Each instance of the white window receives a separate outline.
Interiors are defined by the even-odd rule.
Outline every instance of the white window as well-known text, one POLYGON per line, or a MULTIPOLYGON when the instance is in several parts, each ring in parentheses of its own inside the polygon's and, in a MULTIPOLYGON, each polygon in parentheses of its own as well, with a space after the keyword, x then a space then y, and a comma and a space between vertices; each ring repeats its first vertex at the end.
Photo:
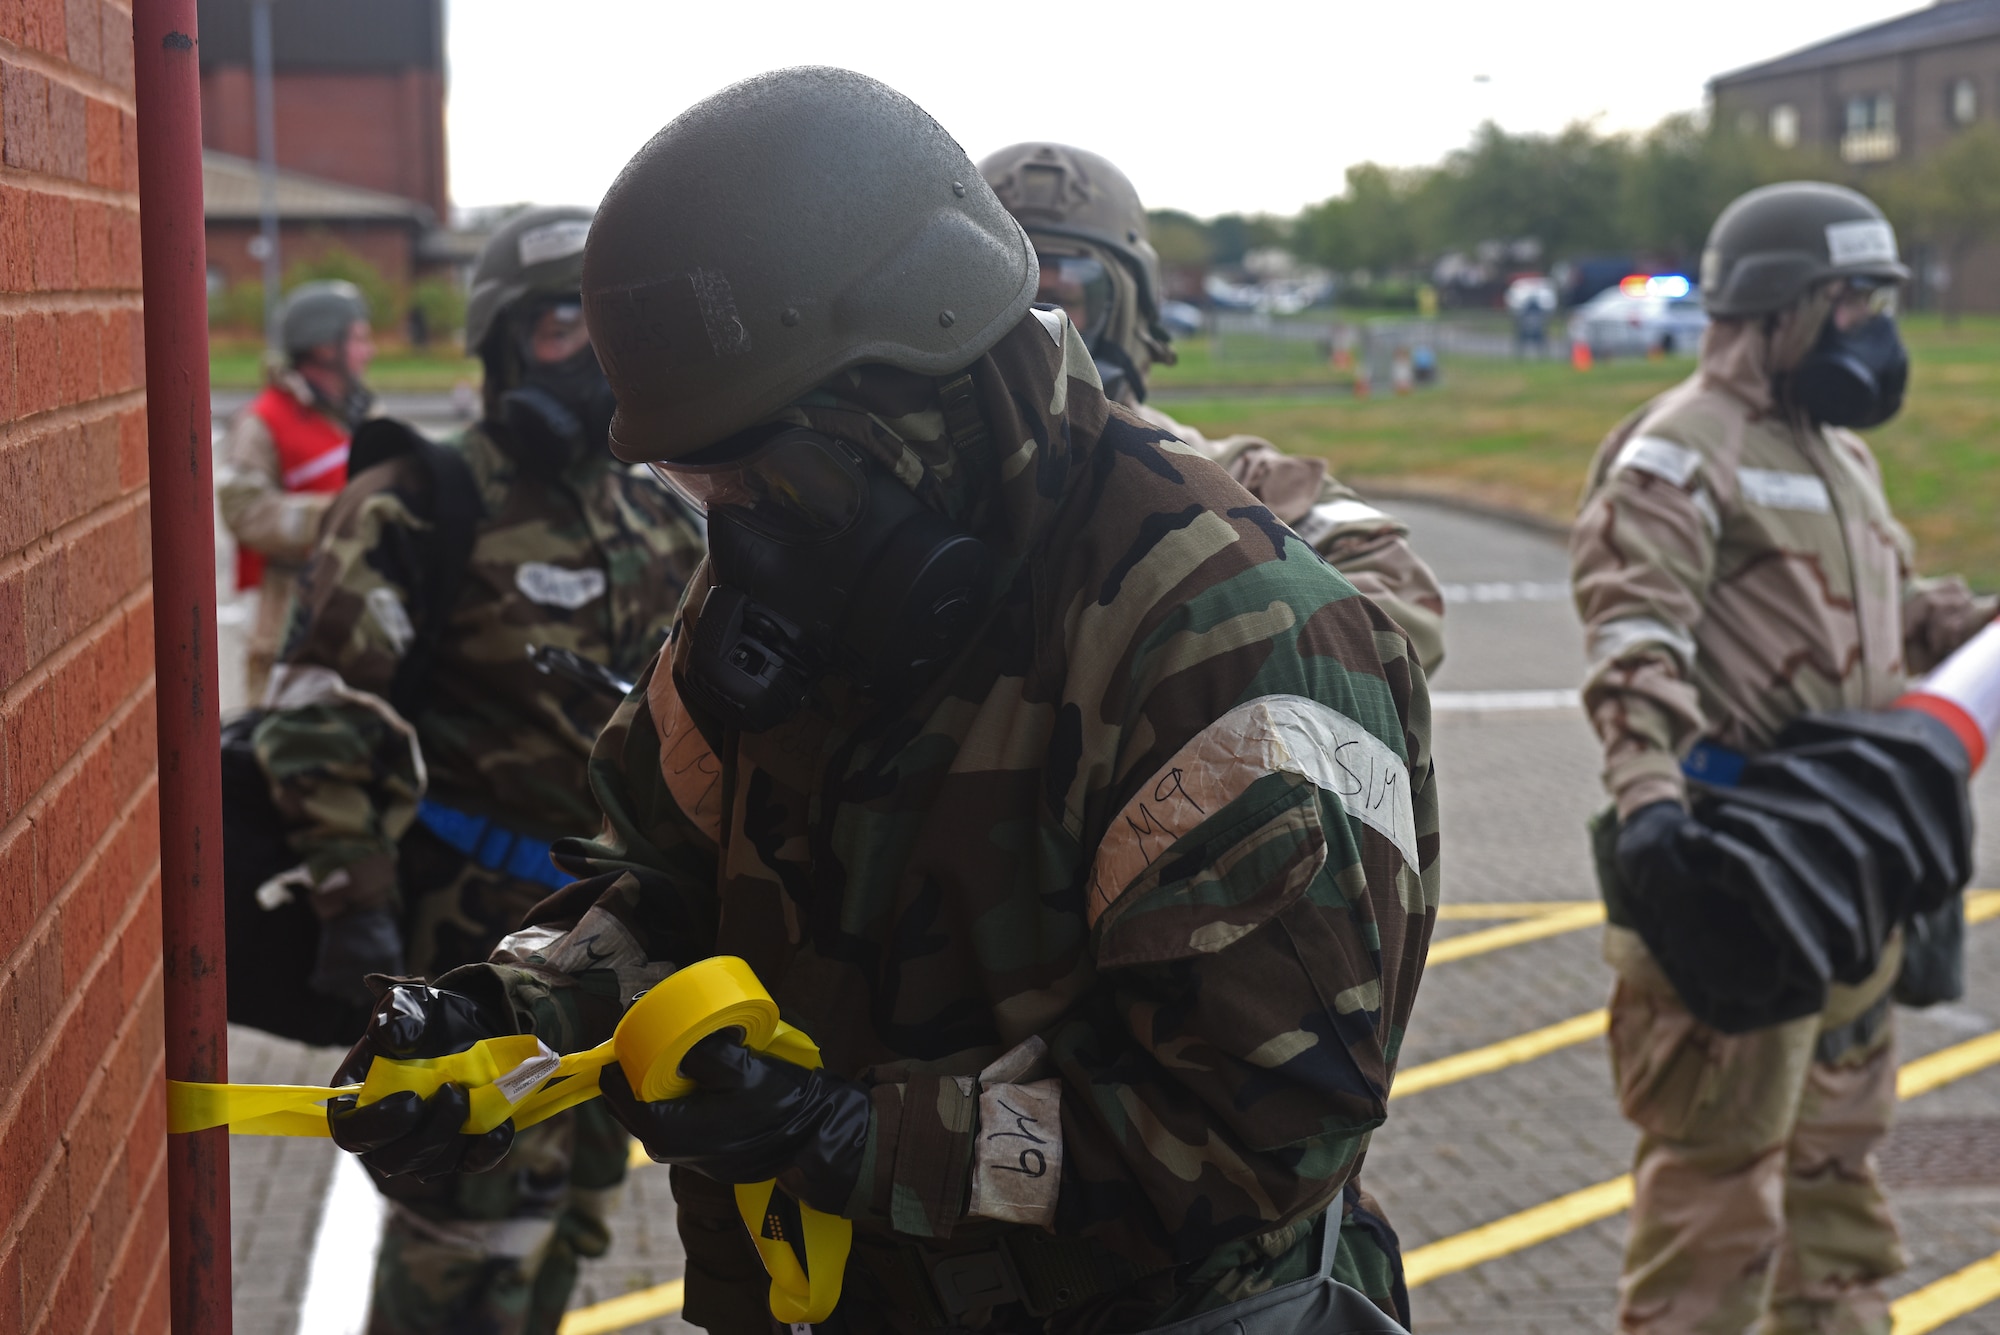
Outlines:
POLYGON ((1963 126, 1971 124, 1978 115, 1978 96, 1976 83, 1972 78, 1962 77, 1951 83, 1948 94, 1948 114, 1952 123, 1963 126))
POLYGON ((1891 93, 1877 93, 1849 96, 1844 103, 1844 132, 1839 146, 1843 160, 1855 163, 1883 161, 1895 158, 1900 147, 1896 130, 1895 98, 1891 93))
POLYGON ((1790 104, 1779 104, 1771 109, 1768 119, 1770 139, 1779 147, 1789 149, 1797 146, 1799 135, 1799 116, 1797 108, 1790 104))

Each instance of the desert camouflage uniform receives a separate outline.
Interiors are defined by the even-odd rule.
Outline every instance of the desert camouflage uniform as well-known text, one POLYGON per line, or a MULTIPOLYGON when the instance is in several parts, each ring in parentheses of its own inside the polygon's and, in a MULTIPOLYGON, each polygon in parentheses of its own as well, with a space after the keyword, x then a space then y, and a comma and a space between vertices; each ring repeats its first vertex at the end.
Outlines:
MULTIPOLYGON (((323 913, 400 902, 411 972, 432 975, 485 957, 551 886, 479 866, 415 821, 420 795, 541 841, 598 826, 585 775, 592 744, 614 705, 596 692, 538 672, 525 655, 531 644, 563 646, 630 679, 657 650, 704 547, 700 530, 651 474, 618 463, 602 450, 552 477, 519 464, 485 427, 472 427, 457 445, 479 484, 483 507, 469 564, 413 718, 406 721, 388 704, 391 684, 409 646, 430 559, 425 473, 409 459, 359 475, 338 498, 325 537, 301 583, 300 606, 255 743, 323 913)), ((623 1179, 627 1138, 595 1107, 528 1129, 496 1172, 426 1184, 401 1176, 381 1183, 394 1202, 379 1264, 370 1335, 450 1331, 553 1332, 575 1274, 576 1257, 604 1252, 608 1193, 623 1179)))
POLYGON ((1407 525, 1369 503, 1332 475, 1323 459, 1287 455, 1262 438, 1243 433, 1213 441, 1150 405, 1137 405, 1134 413, 1205 452, 1407 631, 1426 674, 1435 674, 1444 659, 1444 600, 1435 574, 1409 544, 1407 525))
MULTIPOLYGON (((565 1051, 605 1038, 631 996, 674 966, 720 952, 744 957, 836 1071, 871 1082, 873 1115, 861 1178, 845 1212, 858 1223, 842 1313, 855 1331, 941 1325, 918 1258, 1057 1246, 1094 1277, 1046 1329, 1137 1329, 1308 1273, 1314 1224, 1358 1169, 1385 1105, 1433 922, 1439 879, 1427 690, 1404 633, 1199 453, 1104 402, 1089 355, 1065 319, 1035 311, 972 368, 997 458, 968 458, 946 443, 932 381, 878 366, 847 373, 791 413, 863 445, 991 543, 1000 567, 990 618, 944 677, 908 706, 878 711, 830 680, 809 712, 766 734, 733 735, 694 709, 680 690, 690 610, 665 655, 599 738, 591 769, 607 821, 599 839, 561 844, 557 856, 583 880, 541 910, 559 936, 517 965, 460 971, 448 979, 565 1051)), ((766 1330, 765 1282, 727 1203, 727 1189, 676 1171, 689 1264, 686 1317, 713 1330, 766 1330)), ((1346 1245, 1342 1276, 1358 1286, 1389 1281, 1378 1255, 1346 1245)), ((1045 1329, 1003 1309, 991 1329, 1045 1329)))
MULTIPOLYGON (((1772 401, 1771 368, 1793 364, 1826 312, 1824 303, 1788 313, 1767 333, 1761 321, 1717 321, 1704 341, 1698 373, 1627 419, 1599 448, 1572 543, 1574 593, 1590 639, 1584 704, 1605 748, 1605 781, 1622 815, 1687 792, 1678 761, 1699 738, 1748 753, 1767 747, 1786 722, 1808 710, 1887 707, 1903 690, 1907 674, 1930 668, 1994 614, 1995 600, 1973 598, 1959 579, 1916 580, 1911 540, 1890 513, 1873 454, 1853 432, 1804 424, 1772 401)), ((1619 973, 1611 1007, 1611 1047, 1622 1110, 1643 1132, 1635 1161, 1636 1196, 1620 1294, 1621 1332, 1740 1332, 1760 1318, 1767 1332, 1888 1331, 1882 1283, 1905 1263, 1870 1157, 1888 1129, 1894 1098, 1893 1029, 1888 999, 1900 948, 1860 987, 1834 987, 1822 1015, 1733 1037, 1715 1033, 1689 1015, 1634 931, 1613 923, 1605 953, 1619 973)))
MULTIPOLYGON (((337 493, 288 490, 283 482, 277 447, 269 427, 248 404, 232 418, 220 445, 216 495, 222 519, 238 543, 264 556, 257 615, 246 642, 246 688, 251 701, 260 698, 288 627, 297 575, 312 552, 322 517, 337 493)), ((349 423, 317 399, 308 383, 294 370, 277 377, 276 386, 324 417, 345 436, 349 423)))

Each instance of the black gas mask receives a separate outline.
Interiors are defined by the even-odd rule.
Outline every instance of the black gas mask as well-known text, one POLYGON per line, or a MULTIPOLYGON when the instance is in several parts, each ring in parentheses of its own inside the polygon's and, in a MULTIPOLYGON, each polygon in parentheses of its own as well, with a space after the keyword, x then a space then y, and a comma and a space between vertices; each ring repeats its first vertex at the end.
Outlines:
POLYGON ((1910 364, 1893 315, 1885 310, 1844 331, 1830 316, 1815 344, 1792 375, 1795 401, 1815 421, 1840 427, 1869 428, 1887 421, 1901 409, 1910 364))
POLYGON ((748 733, 763 732, 786 721, 801 709, 814 683, 829 672, 847 676, 874 699, 902 699, 922 688, 963 646, 988 602, 992 563, 985 545, 924 504, 886 468, 847 443, 806 427, 775 425, 733 439, 694 456, 654 466, 663 479, 707 514, 712 583, 693 632, 684 684, 699 706, 748 733))
POLYGON ((511 384, 498 396, 497 416, 507 432, 536 456, 560 468, 591 450, 604 450, 616 403, 593 347, 587 345, 560 362, 539 361, 532 348, 532 329, 547 305, 537 305, 510 322, 515 368, 511 384))

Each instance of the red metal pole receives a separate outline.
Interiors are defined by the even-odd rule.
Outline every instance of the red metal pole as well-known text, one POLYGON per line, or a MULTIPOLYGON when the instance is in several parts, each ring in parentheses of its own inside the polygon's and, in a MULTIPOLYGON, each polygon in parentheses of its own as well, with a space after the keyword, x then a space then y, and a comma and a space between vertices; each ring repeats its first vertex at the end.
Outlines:
MULTIPOLYGON (((167 1078, 186 1081, 227 1081, 215 562, 196 0, 136 0, 134 27, 156 651, 167 1078)), ((176 1335, 228 1335, 232 1328, 228 1131, 221 1129, 168 1137, 171 1321, 176 1335)))

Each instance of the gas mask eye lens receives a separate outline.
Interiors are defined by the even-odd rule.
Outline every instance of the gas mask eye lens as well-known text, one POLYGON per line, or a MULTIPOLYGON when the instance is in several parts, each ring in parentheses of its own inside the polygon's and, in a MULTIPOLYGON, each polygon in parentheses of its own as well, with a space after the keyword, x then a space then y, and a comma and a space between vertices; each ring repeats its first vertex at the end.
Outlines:
POLYGON ((687 458, 653 463, 655 474, 703 513, 727 507, 744 523, 777 541, 796 544, 827 540, 844 531, 860 513, 868 485, 858 460, 843 443, 810 429, 779 424, 744 433, 687 458))
POLYGON ((1113 289, 1110 276, 1102 262, 1087 256, 1045 256, 1040 258, 1040 283, 1036 300, 1042 304, 1060 306, 1067 312, 1072 323, 1087 341, 1095 337, 1109 320, 1113 289))

